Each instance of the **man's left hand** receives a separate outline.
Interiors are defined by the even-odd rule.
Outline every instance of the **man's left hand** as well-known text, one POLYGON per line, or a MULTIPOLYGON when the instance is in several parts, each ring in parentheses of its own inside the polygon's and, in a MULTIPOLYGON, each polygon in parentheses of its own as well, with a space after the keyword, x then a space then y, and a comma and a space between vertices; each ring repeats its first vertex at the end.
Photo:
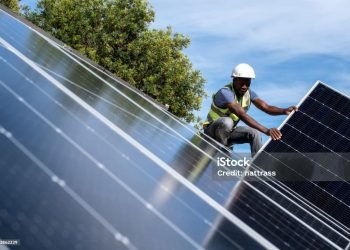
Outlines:
POLYGON ((289 115, 291 112, 299 110, 297 109, 299 108, 295 106, 291 106, 285 109, 284 110, 284 114, 289 115))

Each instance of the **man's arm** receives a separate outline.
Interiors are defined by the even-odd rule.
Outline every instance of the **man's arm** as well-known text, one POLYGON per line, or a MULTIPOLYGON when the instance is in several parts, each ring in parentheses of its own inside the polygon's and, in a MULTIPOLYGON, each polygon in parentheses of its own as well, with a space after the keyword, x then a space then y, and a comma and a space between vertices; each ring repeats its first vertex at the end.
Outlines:
POLYGON ((281 139, 282 134, 281 133, 278 129, 274 128, 268 129, 259 123, 245 112, 245 110, 237 103, 227 103, 226 105, 229 110, 235 114, 244 122, 249 126, 256 129, 265 134, 269 136, 274 140, 278 140, 281 139))
POLYGON ((269 105, 265 102, 259 98, 257 98, 252 101, 255 106, 259 109, 270 115, 288 115, 293 111, 297 110, 297 107, 295 106, 291 106, 287 108, 280 108, 273 106, 269 105))

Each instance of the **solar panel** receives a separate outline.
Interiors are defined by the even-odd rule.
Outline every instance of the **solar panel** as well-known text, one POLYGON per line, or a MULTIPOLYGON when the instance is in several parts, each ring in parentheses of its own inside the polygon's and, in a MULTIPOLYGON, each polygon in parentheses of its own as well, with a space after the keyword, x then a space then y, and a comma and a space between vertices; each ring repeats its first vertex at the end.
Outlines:
POLYGON ((0 187, 2 191, 0 197, 4 201, 0 208, 0 239, 19 239, 21 249, 201 249, 208 233, 214 232, 221 239, 215 244, 227 244, 232 249, 239 249, 245 246, 256 248, 275 247, 222 206, 235 182, 220 183, 212 179, 211 168, 216 163, 213 157, 223 155, 220 151, 154 105, 114 81, 112 85, 93 69, 70 55, 48 37, 34 30, 1 10, 0 15, 0 137, 1 158, 0 165, 2 174, 0 187), (216 229, 214 221, 220 216, 225 216, 234 235, 228 235, 216 229))
POLYGON ((252 163, 254 168, 266 170, 273 169, 277 171, 276 177, 278 181, 269 179, 264 182, 251 182, 250 184, 264 193, 276 202, 283 203, 285 208, 290 212, 301 218, 333 242, 342 248, 349 247, 350 190, 349 181, 349 161, 350 143, 349 136, 350 120, 349 116, 350 104, 349 98, 321 82, 317 82, 299 105, 299 110, 289 117, 280 128, 284 138, 279 141, 271 141, 261 150, 252 163))
MULTIPOLYGON (((297 189, 300 185, 263 178, 247 179, 232 178, 228 181, 219 181, 213 178, 217 157, 229 157, 218 144, 193 130, 163 110, 159 104, 150 100, 121 80, 107 73, 102 69, 33 26, 0 10, 0 150, 2 154, 0 160, 1 179, 0 184, 0 239, 18 239, 21 243, 13 248, 28 249, 205 249, 345 249, 349 243, 349 234, 345 214, 336 216, 337 210, 329 212, 333 203, 323 207, 312 200, 314 194, 332 193, 338 203, 342 192, 331 182, 319 189, 323 183, 303 182, 303 188, 297 189), (306 195, 305 190, 316 184, 313 195, 306 195)), ((263 152, 270 153, 271 141, 255 160, 252 168, 266 167, 272 160, 263 156, 263 152), (262 158, 265 166, 259 166, 262 158)), ((347 109, 336 111, 346 116, 347 109)), ((339 134, 344 127, 338 126, 339 134)), ((278 148, 277 153, 286 153, 278 148)))

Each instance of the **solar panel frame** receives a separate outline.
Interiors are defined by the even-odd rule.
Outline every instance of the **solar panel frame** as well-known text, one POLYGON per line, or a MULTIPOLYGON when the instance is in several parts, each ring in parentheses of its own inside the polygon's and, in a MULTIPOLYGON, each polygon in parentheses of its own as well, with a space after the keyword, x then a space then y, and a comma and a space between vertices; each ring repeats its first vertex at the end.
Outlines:
MULTIPOLYGON (((293 199, 297 202, 299 201, 304 207, 308 207, 309 210, 315 212, 315 214, 322 214, 322 216, 330 216, 323 211, 317 211, 318 207, 314 207, 312 203, 308 204, 306 203, 310 202, 306 199, 302 200, 304 197, 301 196, 300 193, 292 193, 294 190, 287 187, 286 189, 285 183, 279 181, 272 178, 266 178, 270 185, 280 190, 281 194, 288 194, 293 199)), ((301 100, 298 104, 298 107, 305 102, 310 95, 319 86, 324 86, 334 91, 342 96, 350 97, 334 89, 328 85, 320 81, 317 81, 308 92, 301 100)), ((337 232, 342 232, 345 237, 345 239, 349 240, 349 228, 344 225, 339 221, 331 221, 332 225, 340 231, 337 232)), ((256 161, 265 150, 272 141, 270 138, 264 145, 253 159, 251 164, 255 167, 256 161)), ((287 125, 294 113, 292 113, 287 117, 279 127, 280 130, 287 125)), ((329 221, 334 219, 333 217, 329 217, 325 219, 329 221)), ((343 244, 347 243, 345 241, 343 244)))

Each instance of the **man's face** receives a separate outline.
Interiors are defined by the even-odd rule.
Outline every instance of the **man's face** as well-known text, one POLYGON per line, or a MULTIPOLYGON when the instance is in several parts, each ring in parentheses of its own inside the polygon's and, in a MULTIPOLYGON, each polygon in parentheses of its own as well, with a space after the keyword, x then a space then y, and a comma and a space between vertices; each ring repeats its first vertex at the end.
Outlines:
POLYGON ((238 93, 238 94, 242 96, 247 92, 249 88, 251 83, 251 79, 249 78, 234 78, 233 81, 233 85, 235 89, 238 93))

